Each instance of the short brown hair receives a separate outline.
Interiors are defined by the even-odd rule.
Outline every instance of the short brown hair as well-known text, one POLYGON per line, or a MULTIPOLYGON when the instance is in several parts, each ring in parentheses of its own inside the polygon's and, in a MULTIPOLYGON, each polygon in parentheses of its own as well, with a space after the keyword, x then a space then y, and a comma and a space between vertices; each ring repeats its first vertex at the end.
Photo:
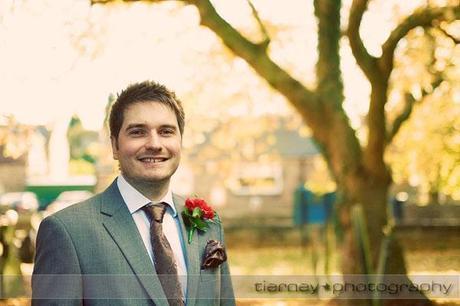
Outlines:
POLYGON ((183 134, 185 122, 185 116, 181 101, 176 96, 174 92, 169 90, 165 86, 153 81, 143 81, 145 82, 135 83, 130 85, 119 94, 115 102, 111 107, 109 119, 110 136, 117 139, 124 120, 124 111, 131 105, 141 102, 154 102, 163 104, 169 107, 175 113, 181 135, 183 134))

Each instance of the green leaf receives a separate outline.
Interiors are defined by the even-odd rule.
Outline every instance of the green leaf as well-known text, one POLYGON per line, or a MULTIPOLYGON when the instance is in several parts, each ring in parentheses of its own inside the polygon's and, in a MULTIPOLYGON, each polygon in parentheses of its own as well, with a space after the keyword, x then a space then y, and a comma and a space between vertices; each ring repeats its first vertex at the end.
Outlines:
POLYGON ((202 214, 202 212, 200 208, 197 207, 193 209, 192 215, 195 219, 196 217, 201 218, 202 214))
POLYGON ((193 235, 195 231, 195 227, 191 227, 190 229, 189 227, 188 234, 188 243, 190 244, 192 241, 193 235))
POLYGON ((191 216, 191 215, 188 209, 184 209, 182 212, 183 215, 186 216, 191 216))
POLYGON ((191 215, 190 215, 184 210, 182 213, 183 220, 186 227, 188 227, 192 226, 191 221, 191 215))
POLYGON ((200 230, 204 230, 209 227, 209 224, 207 222, 200 219, 194 219, 194 223, 200 230))

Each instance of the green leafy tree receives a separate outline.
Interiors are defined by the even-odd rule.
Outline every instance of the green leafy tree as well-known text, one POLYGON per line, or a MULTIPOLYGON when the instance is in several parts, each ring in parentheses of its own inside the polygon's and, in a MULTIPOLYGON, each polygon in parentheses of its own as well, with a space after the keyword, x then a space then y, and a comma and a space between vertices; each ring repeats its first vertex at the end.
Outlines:
POLYGON ((440 193, 455 199, 460 199, 460 145, 458 136, 460 127, 460 101, 457 94, 460 77, 458 66, 459 49, 454 46, 459 43, 457 39, 446 34, 443 28, 430 28, 427 34, 418 30, 408 34, 411 44, 401 52, 399 58, 395 62, 395 67, 392 78, 398 82, 392 82, 392 95, 389 99, 389 118, 401 112, 414 113, 409 120, 405 121, 390 147, 387 153, 387 159, 394 173, 393 178, 396 183, 415 186, 424 194, 430 195, 425 199, 433 205, 440 201, 440 193), (417 100, 409 95, 403 105, 397 103, 398 97, 407 88, 412 89, 412 95, 425 96, 417 100), (433 84, 433 79, 437 88, 434 95, 424 95, 433 84))
POLYGON ((388 155, 388 159, 393 169, 395 181, 402 184, 406 183, 417 186, 425 193, 429 195, 428 200, 430 204, 438 204, 440 199, 439 195, 443 194, 456 199, 460 198, 459 190, 460 186, 460 143, 459 139, 460 131, 460 105, 451 101, 450 96, 443 95, 433 96, 422 104, 415 107, 413 118, 401 130, 400 134, 396 138, 388 155))
POLYGON ((77 115, 73 115, 69 123, 67 134, 67 137, 69 141, 70 152, 71 172, 78 174, 88 174, 94 172, 91 165, 95 163, 97 158, 95 150, 95 146, 97 146, 98 133, 94 131, 85 130, 80 119, 77 115))

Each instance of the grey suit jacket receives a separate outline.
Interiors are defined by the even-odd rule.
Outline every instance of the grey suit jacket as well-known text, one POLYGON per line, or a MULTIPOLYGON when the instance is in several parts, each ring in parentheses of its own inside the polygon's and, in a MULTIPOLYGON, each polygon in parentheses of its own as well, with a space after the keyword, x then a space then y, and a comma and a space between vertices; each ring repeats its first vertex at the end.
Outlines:
MULTIPOLYGON (((32 279, 32 305, 168 305, 166 298, 152 263, 133 219, 117 187, 115 181, 102 193, 86 201, 73 205, 46 218, 41 223, 38 231, 35 264, 32 279)), ((200 270, 203 253, 207 241, 213 239, 223 242, 223 230, 219 224, 212 224, 206 233, 195 233, 191 245, 187 241, 187 233, 182 219, 179 215, 185 249, 187 272, 187 306, 216 305, 234 305, 235 301, 227 262, 214 269, 200 270)), ((174 195, 173 199, 179 214, 184 210, 184 199, 174 195)))

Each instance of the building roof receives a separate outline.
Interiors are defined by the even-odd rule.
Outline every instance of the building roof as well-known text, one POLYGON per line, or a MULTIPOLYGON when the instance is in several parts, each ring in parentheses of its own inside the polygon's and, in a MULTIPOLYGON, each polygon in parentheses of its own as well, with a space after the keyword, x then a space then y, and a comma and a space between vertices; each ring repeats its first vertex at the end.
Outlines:
POLYGON ((194 146, 187 150, 190 157, 193 158, 199 156, 204 152, 215 151, 212 155, 224 158, 235 152, 236 147, 241 151, 245 145, 249 143, 257 147, 255 155, 266 154, 277 154, 283 157, 296 158, 313 156, 320 153, 318 148, 314 140, 311 136, 302 136, 299 129, 286 128, 287 121, 280 118, 275 118, 274 122, 270 127, 265 129, 254 137, 244 137, 240 139, 235 139, 236 145, 229 148, 219 148, 213 144, 213 137, 225 137, 228 133, 228 137, 235 137, 228 128, 230 126, 241 126, 237 118, 216 126, 213 130, 203 133, 204 141, 194 146))
POLYGON ((301 136, 297 130, 290 130, 279 128, 274 132, 274 136, 276 140, 275 144, 272 146, 272 150, 278 153, 282 156, 289 157, 302 157, 311 156, 319 154, 319 151, 316 145, 314 140, 311 136, 305 137, 301 136))

